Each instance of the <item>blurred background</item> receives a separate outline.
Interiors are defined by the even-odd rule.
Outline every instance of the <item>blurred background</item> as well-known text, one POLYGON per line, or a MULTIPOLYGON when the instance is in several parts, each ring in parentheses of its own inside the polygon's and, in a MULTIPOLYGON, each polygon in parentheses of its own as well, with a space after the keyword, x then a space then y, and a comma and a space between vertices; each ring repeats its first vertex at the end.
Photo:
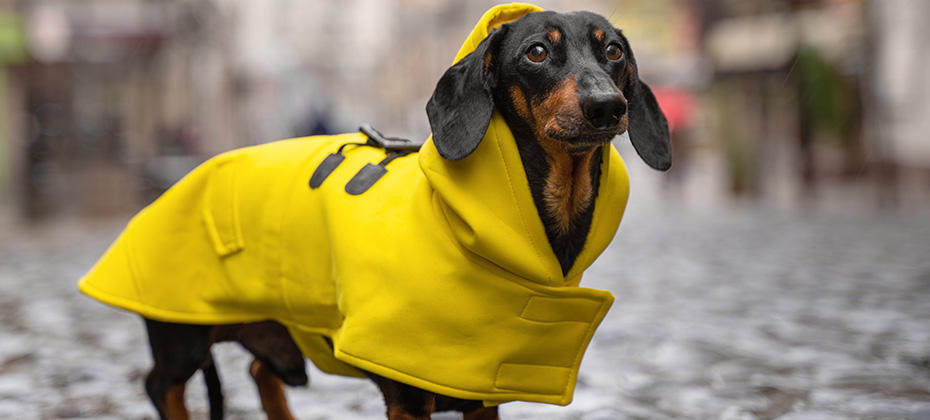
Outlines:
MULTIPOLYGON (((584 279, 587 286, 611 289, 619 298, 584 359, 575 404, 565 408, 519 404, 505 406, 505 419, 930 419, 930 139, 930 24, 930 1, 917 0, 541 0, 535 3, 556 11, 590 10, 608 17, 631 41, 644 80, 652 86, 672 128, 674 165, 667 174, 648 170, 626 142, 616 142, 631 171, 632 197, 618 237, 584 279)), ((422 139, 430 135, 424 104, 468 33, 492 0, 0 0, 0 418, 154 418, 141 384, 150 363, 139 319, 78 295, 74 285, 134 214, 201 161, 233 148, 304 135, 350 132, 366 121, 388 135, 422 139)), ((318 419, 379 418, 382 410, 376 389, 360 382, 317 375, 313 386, 291 393, 299 417, 318 419)), ((248 358, 239 348, 220 346, 217 357, 227 388, 230 418, 257 418, 258 402, 246 373, 248 358)), ((196 380, 187 396, 197 415, 206 418, 202 388, 196 380)))
MULTIPOLYGON (((424 107, 437 79, 448 66, 463 37, 493 1, 395 0, 305 1, 113 0, 1 0, 0 5, 0 185, 0 197, 8 217, 33 221, 64 215, 98 217, 137 210, 200 161, 228 149, 302 135, 353 131, 364 121, 392 135, 424 139, 429 133, 424 107)), ((688 0, 565 0, 539 2, 553 10, 588 9, 607 16, 631 38, 645 80, 654 87, 673 128, 676 162, 665 183, 691 202, 725 203, 729 196, 748 197, 770 205, 791 206, 832 193, 855 201, 847 205, 893 208, 927 203, 930 187, 930 118, 930 83, 925 70, 930 61, 930 31, 920 20, 930 14, 930 5, 921 0, 791 0, 769 1, 688 0)))

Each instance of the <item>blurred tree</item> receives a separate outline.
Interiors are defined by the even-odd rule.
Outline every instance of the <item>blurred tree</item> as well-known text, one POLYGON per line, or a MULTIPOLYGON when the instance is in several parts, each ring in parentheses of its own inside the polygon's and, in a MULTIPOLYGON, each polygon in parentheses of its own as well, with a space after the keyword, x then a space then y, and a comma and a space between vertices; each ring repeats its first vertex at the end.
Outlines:
MULTIPOLYGON (((7 74, 6 65, 24 62, 27 58, 25 34, 21 17, 17 14, 0 11, 0 98, 7 98, 7 74)), ((7 137, 9 133, 7 118, 8 113, 5 101, 0 101, 0 194, 3 194, 9 185, 11 176, 10 172, 11 158, 8 146, 10 142, 7 137)))

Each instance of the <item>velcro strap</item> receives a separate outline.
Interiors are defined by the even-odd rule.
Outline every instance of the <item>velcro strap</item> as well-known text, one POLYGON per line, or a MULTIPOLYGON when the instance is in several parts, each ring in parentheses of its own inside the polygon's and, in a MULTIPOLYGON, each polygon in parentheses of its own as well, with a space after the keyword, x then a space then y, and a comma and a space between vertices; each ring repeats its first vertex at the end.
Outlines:
POLYGON ((328 155, 316 169, 312 175, 309 182, 309 186, 314 189, 319 187, 332 172, 345 160, 345 156, 338 152, 328 155))

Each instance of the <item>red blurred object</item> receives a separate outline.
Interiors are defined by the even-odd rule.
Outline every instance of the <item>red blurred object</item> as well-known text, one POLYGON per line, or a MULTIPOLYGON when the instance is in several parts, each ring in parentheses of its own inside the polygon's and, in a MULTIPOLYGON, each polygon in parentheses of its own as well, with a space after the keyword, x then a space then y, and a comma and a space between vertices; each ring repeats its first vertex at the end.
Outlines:
POLYGON ((693 93, 685 89, 668 86, 657 86, 652 89, 659 105, 665 115, 669 125, 669 130, 673 132, 690 128, 694 120, 695 108, 697 104, 697 98, 693 93))

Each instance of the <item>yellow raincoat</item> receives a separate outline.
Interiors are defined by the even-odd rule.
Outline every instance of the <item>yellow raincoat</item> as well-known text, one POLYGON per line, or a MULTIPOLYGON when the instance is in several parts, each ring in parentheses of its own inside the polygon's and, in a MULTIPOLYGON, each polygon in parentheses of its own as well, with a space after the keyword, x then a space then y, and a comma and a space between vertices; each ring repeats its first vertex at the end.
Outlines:
MULTIPOLYGON (((366 141, 362 133, 292 139, 226 152, 202 164, 132 219, 116 241, 79 284, 80 290, 98 300, 165 322, 201 324, 241 323, 272 319, 286 325, 303 352, 323 371, 361 377, 358 368, 430 391, 457 398, 482 400, 488 405, 517 400, 565 405, 571 401, 582 354, 613 301, 611 292, 577 287, 583 272, 613 239, 628 197, 628 179, 623 161, 612 146, 605 147, 593 223, 585 247, 567 276, 563 276, 535 207, 512 134, 500 115, 495 112, 482 142, 471 156, 452 162, 440 157, 430 138, 420 151, 388 162, 386 174, 362 195, 349 195, 344 187, 365 164, 381 162, 386 151, 370 146, 347 146, 344 151, 346 158, 318 188, 310 189, 307 179, 324 158, 346 143, 366 141)), ((467 55, 495 27, 538 9, 534 6, 515 4, 495 7, 482 18, 455 60, 467 55)))

